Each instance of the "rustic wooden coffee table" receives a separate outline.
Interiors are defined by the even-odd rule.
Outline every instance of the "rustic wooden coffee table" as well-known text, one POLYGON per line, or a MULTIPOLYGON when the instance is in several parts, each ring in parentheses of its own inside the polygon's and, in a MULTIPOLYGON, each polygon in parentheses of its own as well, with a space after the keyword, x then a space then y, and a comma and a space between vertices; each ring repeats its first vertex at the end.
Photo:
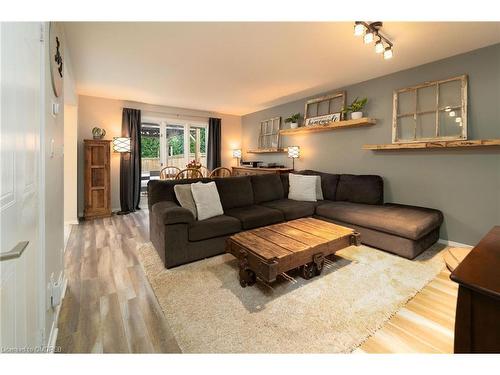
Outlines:
POLYGON ((257 278, 267 282, 274 282, 278 275, 300 267, 302 278, 308 279, 321 273, 324 265, 325 258, 344 248, 354 245, 359 246, 360 242, 360 235, 352 229, 324 221, 312 218, 304 218, 277 224, 238 233, 227 239, 226 246, 226 252, 233 254, 239 261, 239 269, 240 285, 244 287, 255 284, 257 278))

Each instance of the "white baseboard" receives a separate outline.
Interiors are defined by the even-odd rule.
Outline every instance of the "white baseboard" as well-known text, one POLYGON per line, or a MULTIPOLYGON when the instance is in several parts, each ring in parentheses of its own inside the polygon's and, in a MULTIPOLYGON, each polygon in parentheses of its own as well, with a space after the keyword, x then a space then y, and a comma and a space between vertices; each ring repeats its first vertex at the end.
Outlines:
POLYGON ((453 247, 457 247, 472 248, 473 246, 466 244, 461 243, 448 240, 444 239, 439 239, 438 242, 439 243, 449 246, 453 247))
POLYGON ((54 317, 52 324, 51 330, 47 344, 48 348, 48 353, 54 353, 57 340, 58 332, 58 324, 59 316, 62 305, 65 295, 67 287, 68 282, 67 279, 63 273, 63 289, 62 296, 60 304, 56 307, 54 317))

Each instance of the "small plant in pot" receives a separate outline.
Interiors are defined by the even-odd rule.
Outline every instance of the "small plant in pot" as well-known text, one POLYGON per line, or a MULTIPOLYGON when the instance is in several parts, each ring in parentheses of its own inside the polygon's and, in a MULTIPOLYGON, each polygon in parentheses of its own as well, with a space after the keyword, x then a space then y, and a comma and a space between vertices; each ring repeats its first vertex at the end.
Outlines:
POLYGON ((367 102, 367 98, 363 98, 363 99, 356 98, 347 108, 342 111, 346 115, 349 111, 351 114, 351 119, 359 119, 363 117, 363 113, 362 110, 365 106, 367 102))
POLYGON ((300 113, 296 113, 286 119, 285 122, 290 124, 290 128, 294 129, 298 127, 298 122, 300 118, 300 113))

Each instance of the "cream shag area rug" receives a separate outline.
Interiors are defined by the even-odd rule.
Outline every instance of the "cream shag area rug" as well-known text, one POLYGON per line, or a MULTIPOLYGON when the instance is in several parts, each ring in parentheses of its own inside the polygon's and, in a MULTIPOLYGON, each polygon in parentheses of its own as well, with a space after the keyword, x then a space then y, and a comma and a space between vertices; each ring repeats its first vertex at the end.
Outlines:
POLYGON ((163 265, 152 244, 148 243, 139 250, 141 262, 181 350, 190 353, 344 353, 353 351, 378 329, 410 299, 430 281, 444 267, 443 254, 445 246, 437 244, 412 261, 365 246, 350 247, 338 252, 328 263, 320 276, 307 280, 292 274, 296 282, 281 278, 270 286, 259 282, 251 287, 243 288, 239 285, 237 263, 233 255, 225 254, 168 270, 163 265))

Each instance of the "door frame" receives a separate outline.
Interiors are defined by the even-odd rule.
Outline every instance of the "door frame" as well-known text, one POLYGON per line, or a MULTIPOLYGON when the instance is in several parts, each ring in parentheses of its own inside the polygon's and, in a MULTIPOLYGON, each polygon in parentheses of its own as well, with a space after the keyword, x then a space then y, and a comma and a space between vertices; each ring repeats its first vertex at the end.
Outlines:
POLYGON ((40 70, 40 112, 39 143, 38 148, 39 154, 38 165, 39 171, 38 175, 39 201, 39 233, 38 237, 40 254, 38 268, 39 273, 38 277, 39 283, 38 297, 39 320, 39 328, 38 326, 40 340, 42 345, 49 345, 52 332, 46 332, 46 311, 48 307, 48 286, 46 283, 46 260, 45 233, 46 229, 45 222, 45 196, 46 192, 45 185, 45 178, 46 170, 45 166, 46 144, 46 136, 45 132, 46 126, 47 105, 46 84, 47 84, 46 73, 48 66, 45 53, 47 46, 49 35, 49 22, 40 22, 40 55, 41 59, 40 70))

